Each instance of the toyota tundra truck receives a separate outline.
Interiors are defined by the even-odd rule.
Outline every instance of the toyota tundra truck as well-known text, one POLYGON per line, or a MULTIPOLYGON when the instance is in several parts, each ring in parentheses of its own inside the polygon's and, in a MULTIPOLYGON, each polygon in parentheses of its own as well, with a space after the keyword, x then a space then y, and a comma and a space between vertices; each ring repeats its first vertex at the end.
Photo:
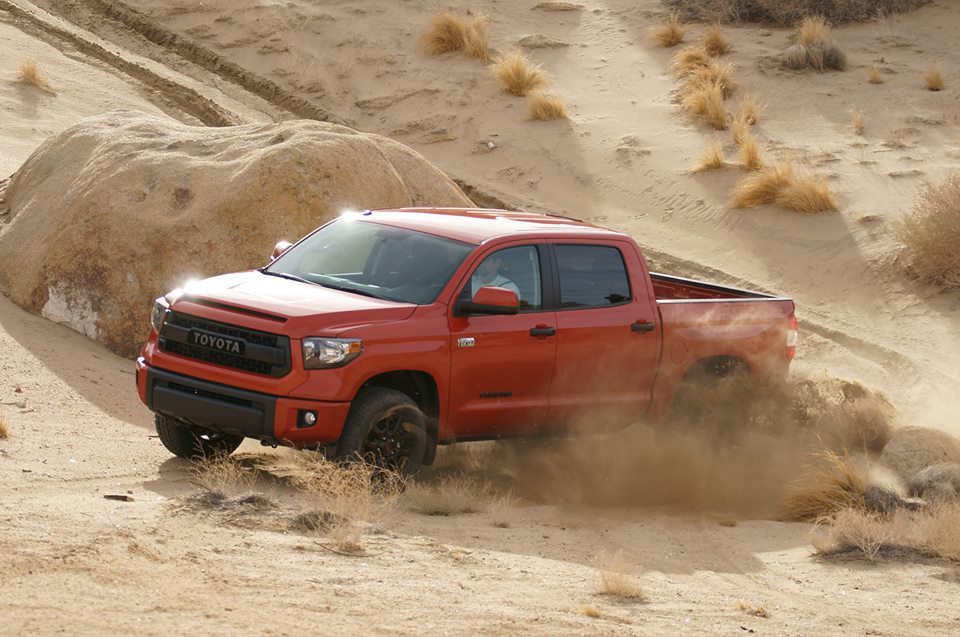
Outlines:
POLYGON ((684 381, 736 371, 777 379, 785 376, 795 351, 798 327, 791 299, 650 272, 636 241, 624 234, 560 216, 497 210, 407 208, 345 213, 292 245, 279 242, 270 263, 257 270, 216 276, 179 288, 154 301, 149 337, 135 365, 139 397, 153 411, 160 440, 171 453, 186 458, 234 451, 245 437, 267 444, 326 451, 330 457, 358 457, 409 476, 433 460, 437 446, 456 442, 595 431, 663 418, 684 381))

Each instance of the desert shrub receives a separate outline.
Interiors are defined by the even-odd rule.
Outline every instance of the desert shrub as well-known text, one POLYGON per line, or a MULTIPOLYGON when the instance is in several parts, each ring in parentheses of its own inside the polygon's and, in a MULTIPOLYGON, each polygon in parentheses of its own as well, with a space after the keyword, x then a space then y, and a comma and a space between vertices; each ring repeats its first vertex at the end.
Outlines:
MULTIPOLYGON (((341 463, 326 460, 322 455, 305 453, 294 456, 292 470, 287 472, 286 481, 296 488, 312 497, 316 505, 313 515, 323 519, 316 526, 318 530, 322 529, 337 548, 346 551, 359 551, 363 549, 364 524, 378 521, 394 506, 402 490, 402 483, 399 477, 389 472, 383 472, 376 467, 361 462, 341 463)), ((301 526, 309 526, 304 520, 301 526)))
POLYGON ((681 104, 684 109, 700 117, 710 125, 717 130, 725 130, 727 126, 727 111, 722 86, 716 83, 703 83, 689 90, 683 98, 681 104))
POLYGON ((605 595, 628 600, 643 600, 645 596, 641 586, 627 573, 625 565, 619 555, 611 558, 604 558, 599 569, 600 583, 599 594, 605 595))
POLYGON ((849 111, 851 118, 851 124, 853 129, 856 134, 862 135, 865 130, 865 122, 863 112, 858 109, 851 108, 849 111))
POLYGON ((38 64, 34 58, 26 58, 20 65, 18 71, 18 79, 21 83, 33 86, 48 92, 52 92, 52 88, 38 64))
POLYGON ((242 462, 241 458, 225 454, 216 454, 211 456, 196 459, 193 466, 194 481, 209 492, 230 496, 252 492, 259 478, 259 470, 254 466, 250 466, 242 462))
POLYGON ((756 98, 751 95, 743 95, 739 101, 739 118, 743 120, 749 125, 755 125, 759 119, 761 108, 756 98))
POLYGON ((548 83, 546 75, 539 65, 534 65, 523 53, 515 52, 499 59, 492 67, 492 71, 499 82, 503 91, 514 96, 524 96, 548 83))
POLYGON ((463 51, 470 57, 478 58, 484 61, 489 61, 489 51, 487 39, 487 19, 483 16, 469 17, 461 16, 451 12, 442 12, 433 16, 428 23, 427 27, 421 36, 421 44, 426 52, 432 55, 438 55, 451 52, 463 51))
POLYGON ((760 153, 759 146, 754 136, 748 132, 741 135, 739 144, 740 150, 739 154, 742 165, 752 171, 760 171, 763 167, 763 161, 760 153))
POLYGON ((944 87, 944 80, 942 72, 939 67, 935 67, 924 73, 923 77, 927 88, 931 91, 941 91, 944 87))
POLYGON ((535 92, 528 97, 528 108, 531 118, 538 121, 547 121, 555 119, 564 119, 568 117, 567 109, 563 100, 558 96, 535 92))
POLYGON ((484 16, 478 16, 470 20, 465 35, 464 51, 468 57, 476 58, 486 63, 491 59, 488 41, 488 19, 484 16))
POLYGON ((957 239, 960 235, 960 172, 952 174, 939 184, 928 183, 922 187, 915 201, 912 212, 906 215, 895 230, 904 246, 909 269, 922 280, 955 289, 960 289, 960 252, 957 248, 957 239))
POLYGON ((841 511, 851 509, 865 511, 864 492, 868 486, 865 471, 850 454, 840 454, 830 451, 825 451, 815 455, 805 472, 787 487, 783 500, 783 510, 791 519, 811 521, 832 517, 841 511))
POLYGON ((837 209, 837 203, 824 179, 794 171, 792 164, 788 159, 754 172, 743 178, 734 186, 730 205, 735 208, 746 208, 769 204, 774 204, 800 212, 815 213, 837 209))
POLYGON ((9 436, 9 427, 6 420, 0 412, 0 439, 7 439, 9 436))
POLYGON ((714 140, 712 143, 700 156, 697 163, 693 169, 694 173, 702 172, 722 168, 725 166, 724 154, 722 144, 719 140, 714 140))
POLYGON ((688 45, 679 51, 673 58, 673 66, 675 77, 684 77, 693 71, 698 68, 707 66, 714 62, 713 58, 705 48, 701 45, 688 45))
POLYGON ((930 501, 951 501, 960 503, 960 463, 946 462, 940 462, 928 466, 916 473, 910 480, 908 486, 909 494, 930 501))
POLYGON ((781 65, 785 68, 796 70, 811 69, 822 72, 827 69, 842 70, 846 68, 846 56, 832 41, 830 24, 821 16, 808 16, 800 23, 798 32, 795 37, 795 43, 788 47, 781 56, 781 65))
POLYGON ((704 48, 709 54, 715 57, 724 55, 730 51, 732 46, 728 39, 724 35, 722 29, 718 23, 709 27, 705 32, 701 41, 704 48))
POLYGON ((664 24, 652 28, 650 32, 651 38, 662 47, 673 47, 683 41, 686 30, 682 23, 678 14, 674 12, 670 14, 668 20, 664 24))
POLYGON ((793 177, 793 169, 791 161, 785 160, 763 169, 740 180, 736 185, 732 194, 731 206, 735 208, 746 208, 775 203, 780 194, 793 177))
POLYGON ((462 474, 452 474, 441 479, 435 484, 412 483, 403 495, 403 500, 408 508, 418 513, 433 516, 449 516, 481 511, 489 506, 490 500, 488 487, 462 474))
POLYGON ((703 85, 714 84, 720 87, 725 100, 730 97, 736 88, 733 76, 733 64, 720 65, 712 61, 709 64, 692 69, 685 77, 684 83, 681 87, 679 93, 681 98, 687 93, 703 85))
POLYGON ((952 561, 960 560, 960 534, 956 531, 960 523, 960 505, 953 503, 939 503, 918 509, 900 508, 887 515, 881 515, 856 508, 841 510, 831 517, 819 520, 813 539, 813 544, 816 551, 824 557, 858 555, 872 561, 878 557, 892 559, 916 558, 925 559, 936 557, 952 561))
POLYGON ((875 66, 871 66, 868 70, 868 81, 872 84, 879 84, 884 83, 879 68, 875 66))
POLYGON ((800 173, 795 173, 778 195, 775 203, 782 207, 804 213, 817 213, 836 210, 838 206, 829 187, 824 178, 800 173))
POLYGON ((442 12, 433 16, 428 23, 427 27, 421 37, 421 41, 424 48, 428 53, 435 55, 463 50, 466 43, 466 35, 469 24, 469 19, 451 12, 442 12))
POLYGON ((759 22, 782 26, 793 26, 805 17, 818 14, 835 23, 873 19, 880 13, 902 12, 914 9, 930 2, 930 0, 795 0, 788 2, 781 0, 664 0, 666 6, 680 13, 681 17, 687 20, 734 22, 759 22))

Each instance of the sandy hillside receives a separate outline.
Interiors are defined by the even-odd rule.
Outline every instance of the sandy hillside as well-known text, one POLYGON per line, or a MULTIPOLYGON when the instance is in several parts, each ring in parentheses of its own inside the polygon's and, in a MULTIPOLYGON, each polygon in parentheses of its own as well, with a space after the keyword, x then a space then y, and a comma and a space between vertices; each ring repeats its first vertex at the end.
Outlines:
MULTIPOLYGON (((740 169, 691 176, 688 170, 715 133, 679 112, 671 97, 670 52, 650 46, 644 35, 664 14, 659 1, 579 1, 571 12, 534 9, 537 2, 473 2, 470 10, 490 16, 491 45, 504 53, 530 35, 543 35, 560 45, 527 50, 551 74, 553 90, 568 102, 569 121, 528 122, 524 101, 502 95, 482 63, 453 54, 431 59, 417 49, 416 37, 437 5, 431 2, 247 2, 163 0, 136 3, 157 22, 134 20, 111 0, 0 0, 0 75, 8 84, 0 99, 0 180, 15 170, 46 137, 89 115, 122 106, 210 125, 320 116, 401 140, 468 185, 514 205, 560 211, 631 232, 663 269, 791 294, 797 301, 804 330, 797 372, 846 376, 887 392, 907 421, 958 431, 958 297, 919 286, 901 272, 889 226, 908 209, 921 179, 938 179, 957 164, 959 107, 949 62, 960 55, 955 33, 960 16, 948 1, 903 16, 835 29, 835 39, 850 58, 846 73, 785 74, 768 60, 786 47, 788 31, 750 25, 727 28, 739 91, 752 93, 767 105, 754 131, 768 157, 788 149, 797 165, 828 178, 841 203, 839 212, 809 218, 773 208, 729 211, 726 196, 740 169), (17 84, 17 66, 29 55, 38 60, 52 91, 17 84), (920 74, 937 61, 944 65, 948 88, 939 94, 923 90, 920 74), (849 108, 862 109, 867 127, 861 136, 851 130, 849 108), (868 65, 881 66, 886 83, 867 83, 868 65), (170 33, 180 34, 196 46, 177 46, 170 33)), ((324 634, 742 634, 951 635, 960 630, 956 566, 932 560, 835 562, 811 556, 810 525, 778 521, 776 488, 803 459, 800 446, 732 452, 703 443, 690 449, 653 448, 625 475, 558 474, 551 464, 506 473, 508 487, 483 493, 479 512, 442 517, 421 515, 402 499, 365 529, 361 553, 341 556, 323 535, 296 529, 297 516, 317 506, 308 496, 265 474, 251 486, 267 503, 234 510, 198 507, 190 497, 204 492, 188 463, 170 458, 153 435, 150 415, 135 397, 131 364, 66 328, 25 313, 4 297, 0 299, 0 413, 11 434, 0 443, 0 621, 9 634, 298 634, 321 627, 324 634), (599 568, 615 556, 645 595, 641 602, 600 594, 599 568)), ((479 482, 491 477, 467 464, 468 477, 479 482)), ((717 134, 733 156, 729 132, 717 134)))

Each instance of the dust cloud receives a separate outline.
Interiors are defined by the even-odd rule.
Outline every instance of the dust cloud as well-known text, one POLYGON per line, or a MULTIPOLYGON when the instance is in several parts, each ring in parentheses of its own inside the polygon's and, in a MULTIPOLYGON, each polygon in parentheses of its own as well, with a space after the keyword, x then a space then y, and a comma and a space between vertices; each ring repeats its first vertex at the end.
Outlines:
POLYGON ((590 435, 591 423, 583 422, 573 437, 461 444, 439 450, 437 463, 423 473, 425 481, 451 473, 463 473, 532 504, 551 504, 574 508, 610 508, 655 507, 686 512, 713 513, 758 518, 780 518, 780 503, 785 487, 799 476, 814 454, 826 450, 874 457, 881 452, 892 432, 897 413, 885 397, 857 383, 832 378, 796 378, 774 385, 758 385, 750 379, 730 377, 701 392, 684 391, 667 420, 655 426, 639 422, 617 432, 590 435))

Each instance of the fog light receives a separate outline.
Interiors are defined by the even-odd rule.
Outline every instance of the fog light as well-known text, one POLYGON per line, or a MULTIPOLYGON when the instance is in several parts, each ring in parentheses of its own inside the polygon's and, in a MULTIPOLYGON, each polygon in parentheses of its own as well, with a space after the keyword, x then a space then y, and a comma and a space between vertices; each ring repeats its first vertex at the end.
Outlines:
POLYGON ((303 415, 302 419, 305 425, 309 426, 313 426, 317 421, 317 417, 316 413, 311 411, 306 411, 303 415))

